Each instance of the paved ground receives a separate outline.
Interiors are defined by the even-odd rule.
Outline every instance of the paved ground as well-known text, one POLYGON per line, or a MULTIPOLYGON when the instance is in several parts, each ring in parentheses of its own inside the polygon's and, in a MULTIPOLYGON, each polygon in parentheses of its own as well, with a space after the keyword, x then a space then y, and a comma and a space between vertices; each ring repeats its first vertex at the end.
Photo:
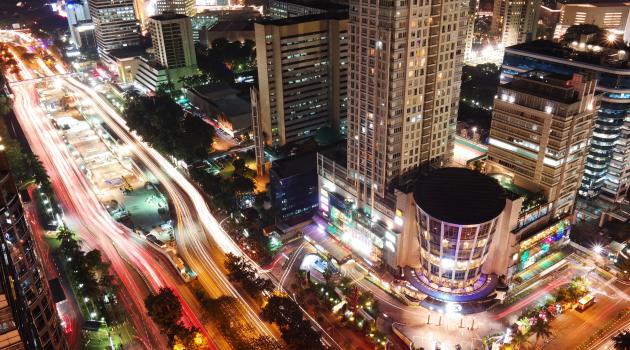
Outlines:
MULTIPOLYGON (((556 289, 570 282, 573 277, 587 275, 591 283, 598 301, 595 305, 584 312, 569 311, 562 315, 552 324, 554 335, 547 344, 540 340, 537 348, 554 349, 573 349, 583 342, 604 323, 613 318, 625 308, 630 307, 630 302, 626 292, 630 292, 630 287, 608 281, 590 271, 593 266, 583 264, 584 259, 570 255, 570 252, 556 252, 534 265, 523 274, 530 280, 530 285, 522 290, 515 300, 511 300, 509 304, 497 306, 490 311, 472 315, 462 316, 457 314, 446 315, 417 306, 408 306, 366 278, 367 274, 365 270, 352 261, 342 266, 341 273, 350 278, 363 289, 371 291, 379 301, 379 307, 386 322, 379 322, 383 327, 391 327, 392 323, 399 324, 399 329, 419 346, 432 350, 439 341, 443 349, 453 348, 458 343, 464 349, 481 348, 481 338, 486 335, 504 331, 506 327, 514 322, 523 310, 544 303, 556 289), (566 266, 545 276, 540 276, 541 272, 562 261, 566 261, 566 266)), ((348 256, 349 250, 341 246, 339 242, 329 237, 314 223, 302 229, 304 233, 312 239, 313 243, 306 245, 295 244, 284 252, 290 257, 295 249, 300 256, 319 250, 327 250, 338 259, 348 256)), ((285 279, 285 286, 290 284, 292 272, 286 272, 286 264, 277 264, 276 268, 285 279)), ((298 265, 295 261, 301 261, 299 257, 291 264, 298 265)))

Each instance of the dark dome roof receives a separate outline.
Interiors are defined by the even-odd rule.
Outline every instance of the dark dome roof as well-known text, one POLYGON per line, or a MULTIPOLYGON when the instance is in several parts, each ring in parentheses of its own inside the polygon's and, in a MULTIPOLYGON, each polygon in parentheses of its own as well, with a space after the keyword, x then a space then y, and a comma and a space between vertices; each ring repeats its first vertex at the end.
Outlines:
POLYGON ((494 219, 504 210, 506 197, 504 190, 495 179, 475 171, 464 168, 442 168, 433 171, 426 175, 420 177, 416 182, 414 192, 414 198, 417 205, 427 213, 437 219, 454 224, 479 224, 494 219))

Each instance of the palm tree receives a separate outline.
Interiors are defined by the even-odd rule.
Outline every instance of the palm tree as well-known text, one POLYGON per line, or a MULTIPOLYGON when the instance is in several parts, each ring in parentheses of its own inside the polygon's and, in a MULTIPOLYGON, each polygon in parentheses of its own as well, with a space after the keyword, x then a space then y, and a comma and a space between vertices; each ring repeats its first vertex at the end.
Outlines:
POLYGON ((512 339, 511 343, 514 347, 515 350, 524 350, 528 348, 531 344, 529 340, 529 336, 523 333, 519 330, 518 330, 512 335, 512 339))
POLYGON ((625 331, 620 333, 613 337, 613 338, 615 349, 620 350, 626 350, 630 349, 630 332, 625 332, 625 331))
POLYGON ((546 339, 550 337, 552 335, 551 328, 548 322, 538 319, 538 321, 531 327, 530 332, 532 332, 536 337, 536 341, 534 345, 535 349, 540 338, 546 339))

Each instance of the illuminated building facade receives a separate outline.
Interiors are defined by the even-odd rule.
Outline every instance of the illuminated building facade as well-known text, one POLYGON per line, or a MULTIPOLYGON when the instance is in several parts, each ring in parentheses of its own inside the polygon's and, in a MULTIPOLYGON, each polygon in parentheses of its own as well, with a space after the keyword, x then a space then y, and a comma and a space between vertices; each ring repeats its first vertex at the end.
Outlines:
POLYGON ((265 147, 275 148, 290 143, 301 143, 311 139, 320 128, 330 126, 335 133, 346 134, 346 128, 348 73, 348 13, 327 13, 282 19, 264 20, 255 23, 255 34, 258 76, 258 87, 252 91, 253 105, 257 106, 253 114, 257 167, 259 172, 266 168, 263 151, 265 147))
POLYGON ((348 25, 347 14, 339 17, 325 14, 319 15, 258 22, 255 24, 259 98, 261 107, 259 119, 262 124, 263 137, 267 145, 273 147, 291 142, 300 142, 313 136, 319 128, 329 125, 343 133, 345 129, 346 106, 348 25))
POLYGON ((66 10, 68 23, 72 41, 77 48, 92 48, 96 47, 94 25, 91 20, 87 3, 80 0, 68 1, 65 6, 66 10))
POLYGON ((154 92, 160 84, 171 82, 177 90, 182 86, 181 78, 197 73, 197 65, 192 33, 191 18, 186 16, 172 13, 167 13, 150 17, 147 26, 150 32, 155 55, 153 60, 141 59, 135 79, 137 84, 141 89, 154 92))
POLYGON ((501 44, 506 47, 536 39, 538 22, 540 11, 541 0, 496 0, 494 3, 492 25, 492 30, 499 39, 501 44))
MULTIPOLYGON (((3 193, 0 197, 0 230, 1 234, 0 247, 3 257, 0 261, 0 288, 13 313, 12 320, 2 319, 2 332, 17 329, 22 339, 22 347, 15 345, 10 349, 67 349, 66 342, 48 283, 46 279, 32 234, 25 217, 23 205, 16 186, 10 173, 4 152, 0 150, 0 189, 3 193)), ((1 346, 10 343, 10 339, 3 339, 1 346)), ((6 308, 2 307, 2 315, 6 314, 6 308)))
POLYGON ((426 165, 447 166, 451 160, 453 150, 469 9, 469 2, 460 0, 380 1, 350 1, 349 46, 348 127, 348 164, 349 174, 358 192, 360 201, 373 202, 384 197, 394 183, 421 167, 426 165))
POLYGON ((90 15, 94 24, 96 41, 99 53, 103 58, 108 50, 140 45, 140 35, 139 26, 135 16, 133 0, 88 0, 90 15))
POLYGON ((506 198, 503 190, 496 180, 477 172, 464 168, 441 168, 419 178, 415 186, 414 197, 417 208, 418 238, 420 245, 421 268, 416 272, 423 277, 428 285, 435 285, 452 293, 470 293, 484 285, 485 278, 482 274, 482 268, 488 256, 499 219, 506 205, 506 198))
POLYGON ((515 184, 534 193, 539 193, 551 206, 550 213, 552 217, 563 217, 573 212, 583 173, 596 113, 599 103, 599 96, 595 92, 596 81, 593 77, 578 75, 569 76, 554 74, 539 70, 533 70, 513 76, 512 81, 499 86, 493 107, 492 125, 490 131, 488 159, 486 163, 486 172, 508 174, 515 184))
POLYGON ((534 70, 540 70, 552 73, 567 75, 579 74, 593 75, 597 81, 596 92, 602 94, 600 107, 596 108, 597 116, 579 194, 585 197, 598 197, 613 202, 623 200, 630 186, 630 92, 630 71, 628 67, 630 63, 629 54, 622 50, 611 49, 581 42, 565 43, 556 43, 548 41, 536 41, 514 46, 506 49, 501 76, 502 83, 510 81, 518 74, 534 70))
POLYGON ((196 16, 196 0, 157 0, 156 5, 157 15, 167 13, 173 13, 190 17, 196 16))
POLYGON ((554 32, 554 38, 558 39, 562 37, 568 28, 573 25, 588 24, 592 24, 609 31, 623 38, 624 41, 630 41, 630 7, 627 2, 617 1, 612 0, 608 1, 586 0, 563 0, 557 2, 557 8, 560 12, 560 17, 554 32))

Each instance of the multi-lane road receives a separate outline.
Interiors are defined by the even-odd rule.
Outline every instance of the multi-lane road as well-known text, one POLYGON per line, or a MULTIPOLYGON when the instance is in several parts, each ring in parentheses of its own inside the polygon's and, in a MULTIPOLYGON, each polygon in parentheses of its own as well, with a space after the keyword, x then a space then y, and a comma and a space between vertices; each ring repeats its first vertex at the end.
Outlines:
MULTIPOLYGON (((177 288, 181 283, 171 269, 163 268, 158 255, 127 228, 114 221, 96 197, 92 188, 70 153, 57 131, 52 125, 41 108, 36 86, 39 81, 27 65, 19 59, 23 81, 12 84, 16 116, 34 152, 39 156, 50 175, 53 187, 64 210, 66 223, 79 233, 86 246, 102 250, 123 285, 121 298, 138 334, 138 340, 148 348, 163 348, 165 344, 160 332, 148 318, 143 305, 143 296, 163 286, 184 290, 182 296, 186 323, 205 330, 198 318, 203 311, 186 288, 177 288)), ((139 162, 156 176, 167 191, 174 206, 178 224, 176 236, 180 252, 198 274, 202 285, 212 296, 231 295, 241 300, 246 311, 245 316, 260 334, 273 336, 272 332, 234 287, 230 284, 217 263, 221 261, 223 252, 240 253, 239 249, 220 228, 196 188, 167 161, 160 155, 129 132, 120 116, 98 95, 85 85, 73 78, 57 76, 40 58, 35 58, 40 73, 63 83, 65 88, 79 98, 83 105, 89 105, 128 147, 139 162)), ((58 73, 65 73, 62 66, 56 66, 58 73)))

